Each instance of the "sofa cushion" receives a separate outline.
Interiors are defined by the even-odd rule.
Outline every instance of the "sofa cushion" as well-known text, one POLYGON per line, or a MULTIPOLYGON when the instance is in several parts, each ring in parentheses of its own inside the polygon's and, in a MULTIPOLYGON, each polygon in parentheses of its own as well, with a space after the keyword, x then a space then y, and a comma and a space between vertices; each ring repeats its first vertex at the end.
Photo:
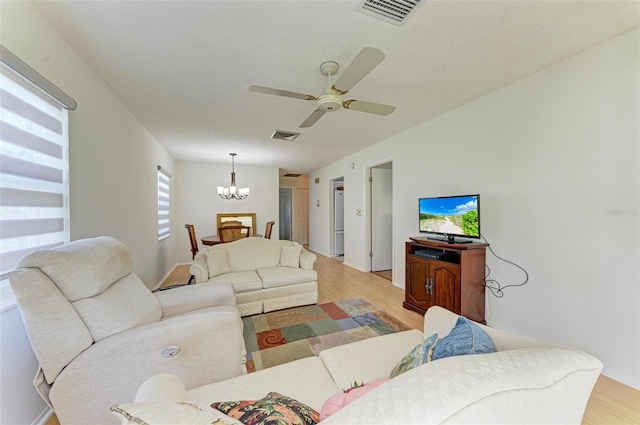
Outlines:
POLYGON ((283 394, 290 394, 297 400, 319 411, 323 404, 331 395, 341 392, 340 388, 335 383, 319 358, 314 356, 271 367, 247 374, 195 388, 188 391, 189 401, 201 406, 209 406, 212 402, 230 400, 254 400, 262 398, 266 394, 273 391, 283 394), (299 379, 302 375, 306 379, 299 379))
POLYGON ((296 243, 292 246, 282 246, 281 250, 280 265, 284 267, 299 268, 300 264, 300 255, 302 246, 296 243))
POLYGON ((158 401, 156 402, 144 402, 121 404, 110 408, 111 413, 118 417, 123 425, 126 424, 138 425, 143 424, 165 425, 173 424, 208 425, 214 424, 225 425, 237 425, 242 423, 216 410, 206 410, 191 403, 178 401, 158 401))
POLYGON ((209 282, 232 282, 235 293, 239 293, 258 290, 262 289, 262 282, 256 271, 250 270, 246 271, 232 272, 219 275, 209 279, 209 282))
POLYGON ((457 320, 456 324, 449 334, 438 342, 434 349, 432 360, 453 356, 472 354, 480 354, 496 352, 496 347, 490 336, 476 324, 462 315, 457 320))
POLYGON ((206 260, 209 278, 211 278, 221 274, 227 273, 231 271, 230 265, 228 259, 227 250, 207 250, 205 253, 205 258, 206 260))
MULTIPOLYGON (((9 273, 11 287, 19 304, 20 310, 31 345, 46 379, 49 384, 53 383, 61 371, 75 358, 94 343, 93 337, 80 316, 55 284, 40 270, 36 268, 19 268, 9 273), (42 320, 42 311, 56 312, 46 320, 42 320)), ((47 388, 42 397, 46 399, 49 388, 47 388)), ((39 389, 38 393, 43 394, 43 390, 39 389)))
POLYGON ((52 280, 69 301, 75 301, 99 294, 108 288, 113 283, 130 273, 133 267, 133 261, 131 253, 125 245, 113 238, 105 236, 94 238, 82 239, 48 250, 41 250, 28 255, 20 261, 16 268, 38 268, 52 280))
POLYGON ((307 405, 289 397, 275 392, 270 392, 264 398, 257 400, 218 402, 211 403, 211 407, 218 410, 243 423, 254 425, 267 425, 279 423, 306 425, 316 425, 319 421, 319 413, 315 410, 307 405))
POLYGON ((290 267, 270 267, 256 270, 262 281, 262 288, 270 288, 290 285, 317 280, 317 272, 314 270, 295 269, 290 267))
POLYGON ((429 358, 437 338, 437 334, 432 334, 421 343, 414 347, 393 369, 390 374, 390 378, 395 377, 411 369, 426 363, 430 360, 429 358))
POLYGON ((281 250, 281 246, 292 246, 294 242, 283 240, 273 240, 256 237, 248 237, 232 242, 215 246, 214 249, 227 249, 229 261, 232 271, 239 271, 254 270, 260 268, 277 266, 280 262, 281 250))
POLYGON ((348 388, 355 380, 367 382, 382 378, 387 378, 390 371, 411 349, 424 340, 423 334, 418 330, 413 329, 406 331, 393 333, 373 338, 369 338, 323 350, 318 355, 338 386, 343 389, 348 388), (375 361, 362 361, 370 356, 361 353, 375 353, 375 361))
POLYGON ((108 289, 96 296, 79 300, 72 303, 74 307, 86 325, 96 342, 120 332, 148 324, 158 322, 162 316, 162 308, 158 300, 143 283, 137 275, 131 273, 113 284, 108 289))

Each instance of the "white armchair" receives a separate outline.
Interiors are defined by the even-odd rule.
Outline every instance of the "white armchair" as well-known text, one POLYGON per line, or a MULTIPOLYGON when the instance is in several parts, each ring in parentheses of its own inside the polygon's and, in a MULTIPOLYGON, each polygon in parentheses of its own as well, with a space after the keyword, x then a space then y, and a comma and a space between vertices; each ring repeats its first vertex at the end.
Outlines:
POLYGON ((39 393, 53 408, 62 424, 118 423, 108 411, 111 405, 132 400, 140 383, 155 374, 165 372, 179 376, 188 388, 226 379, 246 373, 241 317, 235 306, 235 294, 231 284, 216 284, 190 285, 153 294, 132 271, 133 262, 130 251, 118 241, 107 236, 80 240, 49 250, 32 253, 23 259, 10 275, 10 282, 20 308, 29 338, 40 367, 34 382, 39 393))

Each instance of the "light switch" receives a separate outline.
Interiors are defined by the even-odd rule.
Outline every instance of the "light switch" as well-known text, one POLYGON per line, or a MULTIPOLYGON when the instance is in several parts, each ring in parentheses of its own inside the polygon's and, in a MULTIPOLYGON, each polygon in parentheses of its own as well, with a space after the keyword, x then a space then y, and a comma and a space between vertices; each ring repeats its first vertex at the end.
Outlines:
POLYGON ((361 209, 356 209, 356 214, 357 216, 361 216, 361 209))

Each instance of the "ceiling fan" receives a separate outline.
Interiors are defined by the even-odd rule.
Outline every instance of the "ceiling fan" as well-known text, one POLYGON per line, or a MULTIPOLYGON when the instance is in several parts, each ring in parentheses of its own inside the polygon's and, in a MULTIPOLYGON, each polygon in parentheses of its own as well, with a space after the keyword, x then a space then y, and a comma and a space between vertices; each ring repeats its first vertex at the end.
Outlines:
POLYGON ((316 109, 299 127, 306 128, 312 126, 327 112, 331 112, 342 108, 385 116, 390 114, 395 110, 395 106, 381 104, 352 99, 344 101, 342 97, 376 67, 386 57, 380 50, 365 46, 332 86, 331 79, 339 70, 339 64, 333 61, 323 62, 320 66, 321 73, 327 76, 328 83, 324 93, 318 97, 311 95, 256 85, 250 85, 249 90, 253 92, 296 98, 304 100, 312 100, 316 102, 316 109))

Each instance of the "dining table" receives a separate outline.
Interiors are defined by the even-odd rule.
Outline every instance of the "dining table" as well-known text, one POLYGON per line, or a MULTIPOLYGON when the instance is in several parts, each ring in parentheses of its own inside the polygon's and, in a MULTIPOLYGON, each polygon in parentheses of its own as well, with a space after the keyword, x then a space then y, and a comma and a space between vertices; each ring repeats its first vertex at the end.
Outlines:
POLYGON ((212 235, 201 237, 201 241, 203 245, 212 246, 222 243, 223 243, 220 239, 219 235, 215 234, 217 235, 212 235))
MULTIPOLYGON (((217 235, 212 235, 201 237, 201 241, 203 245, 210 246, 212 246, 223 243, 220 239, 219 235, 215 234, 217 235)), ((263 237, 263 235, 259 234, 251 234, 250 237, 263 237)))

